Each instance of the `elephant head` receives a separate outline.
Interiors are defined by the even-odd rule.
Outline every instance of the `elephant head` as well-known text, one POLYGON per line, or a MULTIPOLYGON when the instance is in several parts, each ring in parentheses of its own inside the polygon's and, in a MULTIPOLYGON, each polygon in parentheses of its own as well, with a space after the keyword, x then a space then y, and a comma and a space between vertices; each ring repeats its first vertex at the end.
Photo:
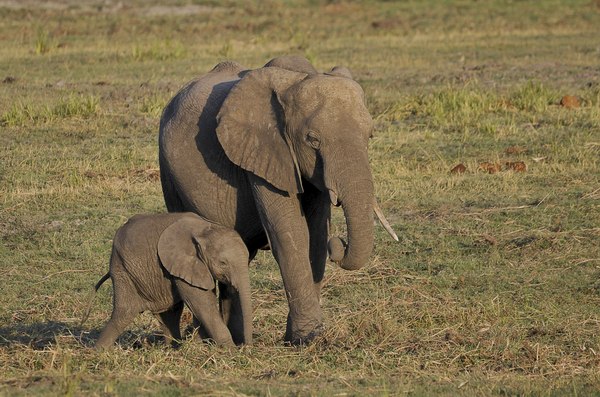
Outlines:
POLYGON ((166 271, 173 276, 181 279, 195 287, 210 291, 215 289, 215 280, 227 285, 231 294, 237 296, 241 306, 244 343, 250 344, 252 339, 252 313, 251 296, 248 267, 249 255, 245 245, 239 236, 235 231, 216 225, 212 225, 201 219, 193 217, 180 219, 165 229, 160 237, 158 245, 158 254, 162 264, 166 271))
POLYGON ((229 159, 235 164, 267 181, 283 194, 294 195, 303 193, 303 179, 325 194, 329 194, 332 204, 342 206, 347 224, 348 242, 341 256, 334 258, 344 269, 358 269, 366 263, 373 247, 373 230, 374 190, 367 152, 367 144, 373 130, 373 121, 366 107, 364 92, 346 68, 335 68, 328 74, 306 73, 274 67, 267 67, 248 72, 230 92, 218 115, 217 137, 229 159))

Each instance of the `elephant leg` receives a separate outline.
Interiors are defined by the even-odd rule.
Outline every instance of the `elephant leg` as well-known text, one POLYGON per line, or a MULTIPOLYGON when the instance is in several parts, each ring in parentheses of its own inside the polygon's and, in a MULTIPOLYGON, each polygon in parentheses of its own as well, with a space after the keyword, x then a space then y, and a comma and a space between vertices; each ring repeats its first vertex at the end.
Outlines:
POLYGON ((156 314, 156 316, 159 320, 162 329, 165 342, 170 344, 174 347, 178 346, 181 340, 180 323, 181 316, 183 309, 184 304, 183 301, 180 301, 167 311, 156 314))
POLYGON ((202 340, 210 338, 210 336, 205 328, 198 318, 196 316, 192 316, 192 323, 187 326, 184 332, 186 336, 191 334, 195 332, 198 338, 202 340))
POLYGON ((192 324, 192 328, 197 332, 198 337, 202 340, 210 338, 210 336, 208 332, 200 320, 195 316, 193 316, 192 324))
POLYGON ((126 327, 130 324, 138 313, 124 308, 115 308, 110 319, 101 332, 100 336, 95 345, 95 349, 103 349, 111 347, 117 339, 124 331, 126 327))
POLYGON ((302 197, 302 205, 308 225, 310 242, 309 254, 315 288, 317 292, 317 296, 320 297, 322 282, 324 275, 327 257, 327 244, 331 211, 331 204, 328 194, 320 191, 312 186, 308 185, 302 197))
POLYGON ((288 196, 275 189, 262 179, 249 174, 253 188, 253 192, 262 223, 268 237, 275 258, 279 265, 289 306, 288 324, 286 330, 285 341, 294 344, 300 344, 308 342, 321 332, 323 327, 322 313, 317 292, 314 286, 313 273, 310 262, 309 253, 309 231, 306 219, 300 202, 296 195, 288 196))
MULTIPOLYGON (((113 308, 111 317, 103 329, 95 345, 95 349, 104 349, 112 346, 125 329, 141 311, 142 306, 137 295, 132 295, 132 291, 135 291, 135 287, 128 277, 123 277, 121 272, 115 272, 118 274, 111 274, 113 285, 113 308)), ((115 266, 119 266, 118 262, 115 266)))
POLYGON ((191 285, 180 279, 176 279, 175 283, 180 296, 196 318, 202 323, 203 327, 211 338, 218 344, 223 345, 234 345, 231 334, 221 316, 218 306, 215 294, 211 291, 207 291, 191 285))

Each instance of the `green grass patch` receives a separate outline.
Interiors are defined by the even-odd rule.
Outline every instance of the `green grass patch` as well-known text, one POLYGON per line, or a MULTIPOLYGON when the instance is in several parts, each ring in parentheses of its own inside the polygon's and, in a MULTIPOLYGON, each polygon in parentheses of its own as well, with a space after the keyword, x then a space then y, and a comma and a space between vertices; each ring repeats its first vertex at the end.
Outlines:
POLYGON ((43 123, 54 122, 59 119, 78 118, 89 118, 98 114, 100 107, 99 100, 96 96, 90 95, 70 95, 61 99, 53 105, 45 105, 35 106, 29 103, 17 102, 6 112, 0 118, 0 124, 11 127, 19 126, 23 126, 34 123, 43 123))
MULTIPOLYGON (((600 81, 597 75, 599 10, 597 1, 384 1, 338 2, 308 0, 273 2, 172 2, 138 1, 103 5, 25 3, 18 7, 0 6, 0 266, 3 299, 0 308, 0 395, 15 395, 466 395, 533 396, 598 395, 600 355, 600 262, 600 81), (368 266, 352 273, 328 265, 321 298, 327 330, 313 345, 300 348, 283 347, 287 305, 279 271, 270 252, 260 252, 252 265, 255 345, 232 350, 200 343, 188 337, 180 350, 167 349, 158 340, 159 326, 151 315, 140 315, 113 351, 97 353, 90 348, 111 313, 111 285, 104 285, 92 301, 91 288, 107 269, 113 232, 133 214, 164 211, 157 161, 158 122, 163 106, 181 86, 227 57, 256 68, 275 56, 288 53, 306 55, 320 71, 346 65, 364 88, 377 127, 369 149, 377 197, 399 236, 397 244, 377 227, 375 250, 368 266), (576 98, 579 106, 560 105, 564 95, 576 98)), ((345 227, 340 209, 333 209, 332 233, 342 233, 345 227)))
POLYGON ((140 102, 140 112, 148 115, 154 117, 159 118, 164 108, 168 102, 170 98, 167 98, 162 95, 154 94, 148 94, 143 97, 140 102))
POLYGON ((38 55, 43 55, 49 52, 53 47, 53 43, 49 33, 42 28, 38 28, 36 33, 35 44, 35 53, 38 55))
POLYGON ((154 42, 149 45, 145 44, 138 44, 133 47, 131 51, 131 56, 134 61, 164 61, 183 58, 186 54, 186 47, 177 41, 166 40, 164 41, 158 41, 154 42))
POLYGON ((549 89, 539 82, 529 82, 515 92, 510 96, 508 104, 513 106, 519 110, 538 113, 543 112, 552 104, 557 104, 560 99, 560 94, 557 92, 549 89))

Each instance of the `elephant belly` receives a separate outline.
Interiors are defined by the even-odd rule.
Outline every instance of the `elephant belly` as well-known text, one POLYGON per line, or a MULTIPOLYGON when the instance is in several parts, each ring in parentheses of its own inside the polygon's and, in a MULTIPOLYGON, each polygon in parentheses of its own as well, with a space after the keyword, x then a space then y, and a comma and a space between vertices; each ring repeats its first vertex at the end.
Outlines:
POLYGON ((157 313, 163 312, 168 310, 181 300, 174 286, 171 278, 165 274, 159 263, 156 263, 154 267, 142 266, 138 264, 124 264, 136 289, 142 305, 142 309, 157 313))

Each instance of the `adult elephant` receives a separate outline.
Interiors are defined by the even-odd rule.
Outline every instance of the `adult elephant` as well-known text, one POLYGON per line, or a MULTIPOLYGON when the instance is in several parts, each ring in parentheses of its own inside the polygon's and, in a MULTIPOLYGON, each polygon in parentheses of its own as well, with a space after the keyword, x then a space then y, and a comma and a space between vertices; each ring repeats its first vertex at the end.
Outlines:
MULTIPOLYGON (((347 224, 347 244, 336 238, 330 241, 330 257, 346 269, 358 269, 367 262, 373 247, 373 220, 374 200, 373 183, 367 153, 367 145, 374 124, 365 105, 364 93, 345 68, 335 68, 329 73, 321 74, 303 57, 287 56, 273 59, 262 68, 249 70, 234 62, 222 62, 206 74, 192 81, 179 91, 164 109, 160 124, 159 153, 161 180, 167 208, 170 212, 191 211, 219 224, 234 228, 242 237, 252 255, 269 244, 280 267, 289 305, 289 312, 285 340, 294 344, 308 341, 322 330, 322 314, 319 300, 327 253, 330 204, 342 206, 347 224)), ((232 311, 240 310, 236 302, 228 302, 232 311)))

